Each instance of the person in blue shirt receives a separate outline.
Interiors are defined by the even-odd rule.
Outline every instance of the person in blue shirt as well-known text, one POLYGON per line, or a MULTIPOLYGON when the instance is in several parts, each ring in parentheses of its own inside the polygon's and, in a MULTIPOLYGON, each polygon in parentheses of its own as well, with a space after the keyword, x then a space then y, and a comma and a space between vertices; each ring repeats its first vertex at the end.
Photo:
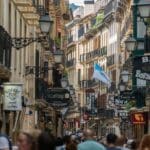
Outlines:
POLYGON ((85 141, 79 144, 78 145, 77 150, 106 150, 104 146, 101 144, 94 140, 94 132, 92 130, 88 129, 86 131, 85 130, 83 134, 85 141))

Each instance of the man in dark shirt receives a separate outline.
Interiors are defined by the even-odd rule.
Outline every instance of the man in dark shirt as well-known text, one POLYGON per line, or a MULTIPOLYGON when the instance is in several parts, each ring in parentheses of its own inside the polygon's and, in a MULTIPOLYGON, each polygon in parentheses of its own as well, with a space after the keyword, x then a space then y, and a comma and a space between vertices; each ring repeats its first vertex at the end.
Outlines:
POLYGON ((106 138, 107 144, 107 150, 121 150, 119 147, 118 149, 116 145, 117 137, 115 134, 111 133, 109 133, 106 138))

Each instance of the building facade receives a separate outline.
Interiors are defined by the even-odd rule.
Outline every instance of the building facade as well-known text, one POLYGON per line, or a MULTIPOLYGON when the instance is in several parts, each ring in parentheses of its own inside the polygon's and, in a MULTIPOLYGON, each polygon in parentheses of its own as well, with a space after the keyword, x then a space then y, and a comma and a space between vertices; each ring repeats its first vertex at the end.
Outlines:
MULTIPOLYGON (((125 91, 121 91, 120 87, 122 80, 122 71, 125 69, 129 71, 129 74, 132 74, 132 59, 130 55, 131 53, 126 50, 125 43, 126 39, 128 38, 130 34, 135 33, 135 28, 133 31, 133 11, 131 6, 133 1, 129 0, 125 1, 105 0, 99 0, 94 3, 91 2, 89 3, 85 1, 85 5, 78 8, 73 12, 74 19, 66 25, 68 33, 68 42, 66 50, 66 58, 67 62, 66 66, 68 73, 69 80, 71 81, 76 90, 76 96, 77 100, 80 105, 80 128, 85 127, 90 127, 95 128, 98 132, 98 136, 103 135, 110 132, 114 132, 118 134, 125 132, 128 127, 132 125, 133 129, 127 132, 127 136, 135 135, 135 137, 141 137, 147 129, 148 123, 144 125, 141 124, 141 131, 138 136, 138 131, 135 131, 136 126, 131 120, 132 116, 136 113, 129 110, 128 106, 134 101, 138 101, 136 97, 133 101, 132 99, 134 96, 127 97, 127 93, 131 91, 135 91, 130 87, 134 86, 131 77, 126 87, 125 91), (94 68, 95 63, 99 64, 103 69, 107 73, 111 80, 111 85, 112 86, 108 87, 101 82, 92 79, 94 68), (88 7, 94 8, 92 12, 85 13, 88 7)), ((139 36, 144 35, 143 34, 139 27, 138 34, 139 36)), ((75 118, 72 116, 72 122, 75 118)))

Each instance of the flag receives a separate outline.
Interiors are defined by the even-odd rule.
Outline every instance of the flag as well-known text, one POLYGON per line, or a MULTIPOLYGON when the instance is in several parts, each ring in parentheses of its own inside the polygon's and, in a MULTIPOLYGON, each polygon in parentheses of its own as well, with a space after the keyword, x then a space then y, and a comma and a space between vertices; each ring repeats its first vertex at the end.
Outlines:
POLYGON ((94 69, 93 78, 97 79, 101 81, 109 86, 110 86, 111 82, 111 81, 107 74, 103 71, 102 66, 101 68, 98 64, 94 64, 94 69))

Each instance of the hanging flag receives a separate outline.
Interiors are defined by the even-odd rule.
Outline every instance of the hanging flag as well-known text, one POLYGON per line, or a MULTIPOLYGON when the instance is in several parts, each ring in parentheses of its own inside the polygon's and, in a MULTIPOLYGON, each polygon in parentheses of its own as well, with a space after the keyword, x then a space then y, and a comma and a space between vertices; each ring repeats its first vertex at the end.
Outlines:
POLYGON ((98 64, 94 64, 94 69, 93 78, 97 79, 101 81, 109 86, 110 86, 111 82, 111 81, 107 74, 103 71, 102 66, 101 68, 98 64))

